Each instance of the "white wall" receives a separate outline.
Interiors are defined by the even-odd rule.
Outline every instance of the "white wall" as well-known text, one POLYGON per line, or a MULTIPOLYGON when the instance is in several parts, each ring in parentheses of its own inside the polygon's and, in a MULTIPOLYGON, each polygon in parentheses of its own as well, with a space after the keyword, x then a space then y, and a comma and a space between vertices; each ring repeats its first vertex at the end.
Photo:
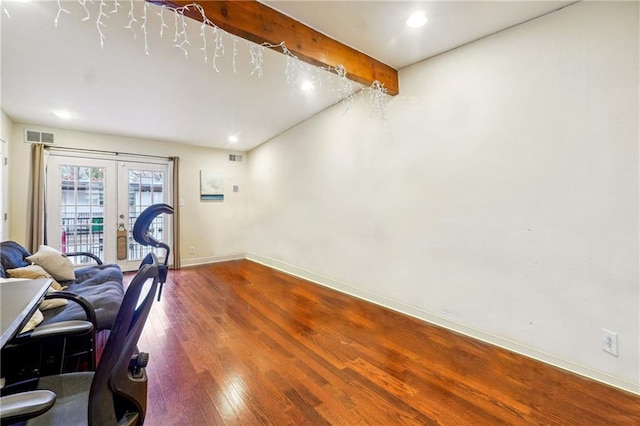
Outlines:
POLYGON ((4 241, 8 235, 8 231, 9 223, 8 219, 9 183, 8 171, 9 151, 9 140, 11 139, 13 130, 13 123, 4 112, 5 111, 0 110, 0 241, 4 241), (5 213, 8 215, 5 221, 5 213), (7 163, 5 165, 5 158, 7 163))
POLYGON ((246 162, 228 162, 228 151, 158 141, 135 139, 49 128, 33 125, 15 124, 14 128, 11 154, 12 158, 10 170, 10 216, 12 217, 9 238, 22 243, 26 241, 28 224, 24 214, 27 204, 30 145, 23 142, 24 128, 56 132, 56 146, 75 148, 113 151, 125 153, 180 157, 180 196, 184 201, 184 206, 180 206, 181 236, 180 246, 183 266, 242 257, 246 253, 247 204, 248 192, 245 187, 246 177, 246 162), (222 169, 225 177, 225 198, 223 202, 200 201, 199 185, 199 174, 201 169, 222 169), (236 193, 232 192, 232 185, 240 185, 240 192, 236 193), (195 247, 196 255, 189 254, 189 247, 195 247))
POLYGON ((640 393, 638 178, 639 105, 638 3, 582 2, 400 71, 401 94, 390 101, 387 124, 380 125, 360 103, 348 110, 338 104, 249 153, 250 215, 253 224, 248 245, 251 258, 632 391, 640 393), (619 358, 601 350, 601 327, 619 333, 619 358))

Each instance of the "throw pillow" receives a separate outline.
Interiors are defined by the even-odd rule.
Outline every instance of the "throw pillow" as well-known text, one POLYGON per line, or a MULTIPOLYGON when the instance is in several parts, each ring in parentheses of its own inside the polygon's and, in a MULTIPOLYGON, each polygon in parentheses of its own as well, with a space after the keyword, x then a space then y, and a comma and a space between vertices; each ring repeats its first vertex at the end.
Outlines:
MULTIPOLYGON (((41 278, 52 278, 52 276, 40 266, 36 265, 32 265, 25 267, 12 269, 8 269, 7 272, 8 277, 13 278, 38 279, 41 278)), ((54 290, 62 290, 67 287, 62 287, 54 278, 50 287, 54 290)))
POLYGON ((20 332, 20 333, 24 333, 32 330, 45 319, 41 311, 39 309, 35 311, 35 312, 20 332))
POLYGON ((26 258, 26 260, 42 267, 55 279, 59 281, 66 281, 75 280, 75 274, 73 264, 64 254, 53 248, 45 245, 41 245, 36 253, 26 258))
MULTIPOLYGON (((54 298, 52 299, 47 299, 43 300, 39 306, 40 311, 45 311, 67 305, 69 300, 61 298, 54 298)), ((56 291, 51 288, 46 292, 49 294, 56 293, 56 291)))

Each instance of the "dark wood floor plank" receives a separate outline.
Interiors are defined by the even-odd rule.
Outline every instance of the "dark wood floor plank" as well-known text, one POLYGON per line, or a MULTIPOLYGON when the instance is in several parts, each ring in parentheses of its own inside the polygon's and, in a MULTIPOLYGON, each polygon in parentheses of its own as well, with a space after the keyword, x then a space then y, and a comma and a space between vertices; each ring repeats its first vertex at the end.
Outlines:
POLYGON ((436 424, 451 425, 573 425, 640 425, 640 397, 567 372, 294 277, 248 261, 244 260, 192 267, 170 272, 161 302, 155 303, 139 344, 141 350, 150 352, 147 425, 303 425, 333 424, 338 425, 436 424))

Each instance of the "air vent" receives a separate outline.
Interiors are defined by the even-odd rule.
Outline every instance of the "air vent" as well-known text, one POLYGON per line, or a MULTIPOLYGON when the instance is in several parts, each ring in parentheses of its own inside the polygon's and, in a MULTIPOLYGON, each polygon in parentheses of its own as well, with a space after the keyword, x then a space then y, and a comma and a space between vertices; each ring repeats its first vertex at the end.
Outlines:
POLYGON ((242 161, 243 156, 242 155, 230 154, 229 155, 229 161, 239 162, 243 162, 242 161))
POLYGON ((33 143, 54 144, 55 140, 55 134, 50 132, 42 132, 34 130, 25 130, 25 143, 33 143))

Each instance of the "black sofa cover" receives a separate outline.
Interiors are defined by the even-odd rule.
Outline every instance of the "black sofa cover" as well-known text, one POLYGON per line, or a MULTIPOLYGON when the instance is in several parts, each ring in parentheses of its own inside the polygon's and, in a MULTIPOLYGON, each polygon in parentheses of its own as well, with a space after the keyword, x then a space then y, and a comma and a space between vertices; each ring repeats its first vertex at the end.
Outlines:
MULTIPOLYGON (((123 273, 117 264, 102 264, 75 269, 76 280, 72 281, 63 281, 59 283, 63 286, 68 286, 67 291, 83 297, 94 307, 97 323, 97 331, 111 329, 124 296, 123 281, 123 273)), ((0 277, 7 278, 6 270, 24 267, 30 264, 25 258, 31 255, 27 249, 13 241, 0 242, 0 277)), ((60 307, 43 311, 44 320, 41 324, 46 324, 70 320, 86 320, 87 316, 79 304, 70 301, 67 305, 60 307)))

